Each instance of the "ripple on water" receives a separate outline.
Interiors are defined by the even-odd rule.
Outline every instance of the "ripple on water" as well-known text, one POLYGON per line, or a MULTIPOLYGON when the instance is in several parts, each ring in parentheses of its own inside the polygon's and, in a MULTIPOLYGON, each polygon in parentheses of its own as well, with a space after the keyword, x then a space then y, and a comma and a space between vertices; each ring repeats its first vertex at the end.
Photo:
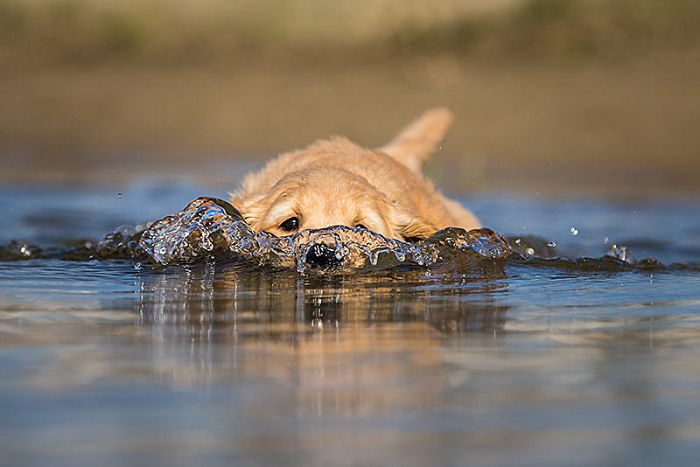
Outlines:
MULTIPOLYGON (((254 232, 216 201, 142 229, 119 228, 95 244, 82 242, 59 249, 16 242, 0 265, 0 398, 4 458, 11 465, 43 465, 47 455, 63 464, 193 464, 208 456, 244 464, 333 464, 333 459, 350 464, 459 465, 466 463, 554 465, 663 463, 671 453, 691 460, 699 444, 697 390, 700 384, 697 360, 700 338, 699 275, 690 265, 666 266, 640 259, 634 263, 620 241, 602 258, 566 255, 566 241, 549 242, 535 237, 511 237, 512 254, 496 260, 502 245, 486 233, 449 230, 419 244, 399 244, 348 228, 336 228, 280 238, 254 232), (308 274, 332 260, 360 265, 361 275, 339 266, 329 274, 308 274), (161 244, 158 231, 169 233, 161 244)), ((592 230, 583 221, 567 222, 563 231, 576 224, 580 240, 592 230)))

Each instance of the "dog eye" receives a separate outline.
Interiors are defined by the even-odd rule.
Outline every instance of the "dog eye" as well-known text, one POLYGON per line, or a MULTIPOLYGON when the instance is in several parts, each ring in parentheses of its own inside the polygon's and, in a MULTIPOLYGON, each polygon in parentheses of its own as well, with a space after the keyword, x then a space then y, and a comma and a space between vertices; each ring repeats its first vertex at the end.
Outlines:
POLYGON ((284 231, 291 232, 298 230, 299 226, 299 221, 297 217, 293 217, 286 220, 281 224, 280 225, 280 229, 284 231))

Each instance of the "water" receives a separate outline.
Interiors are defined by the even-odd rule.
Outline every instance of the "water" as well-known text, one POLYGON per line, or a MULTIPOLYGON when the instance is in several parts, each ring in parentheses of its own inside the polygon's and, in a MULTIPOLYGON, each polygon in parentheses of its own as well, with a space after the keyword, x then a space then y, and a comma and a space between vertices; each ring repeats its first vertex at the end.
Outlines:
MULTIPOLYGON (((575 260, 510 259, 475 269, 408 267, 329 274, 300 274, 293 268, 271 270, 224 262, 154 268, 124 260, 67 260, 54 257, 0 263, 0 463, 4 465, 359 465, 616 465, 695 464, 700 456, 700 244, 700 204, 695 200, 663 200, 633 203, 481 195, 465 201, 489 226, 508 236, 525 257, 531 247, 537 256, 566 255, 575 260), (578 257, 602 258, 613 245, 626 245, 637 260, 652 256, 670 268, 624 268, 619 261, 587 268, 578 257)), ((194 184, 149 181, 113 188, 2 188, 0 196, 5 229, 0 232, 0 246, 18 238, 58 250, 96 241, 120 224, 138 224, 171 214, 202 193, 225 198, 225 193, 194 184)))

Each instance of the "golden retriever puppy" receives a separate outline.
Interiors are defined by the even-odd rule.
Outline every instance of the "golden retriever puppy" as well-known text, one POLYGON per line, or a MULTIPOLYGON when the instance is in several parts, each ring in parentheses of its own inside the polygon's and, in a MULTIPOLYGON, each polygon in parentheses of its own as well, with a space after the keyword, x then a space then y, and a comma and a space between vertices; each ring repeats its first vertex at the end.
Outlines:
POLYGON ((442 196, 421 173, 421 164, 429 156, 444 137, 453 120, 452 112, 442 107, 428 111, 401 131, 389 144, 375 150, 365 149, 340 136, 318 141, 305 149, 283 154, 271 161, 262 170, 246 175, 239 190, 231 194, 231 202, 241 213, 248 224, 256 231, 267 231, 279 236, 289 235, 305 229, 315 229, 337 225, 365 228, 387 237, 405 241, 415 241, 426 238, 439 230, 449 226, 460 227, 468 230, 481 227, 474 215, 454 201, 442 196))

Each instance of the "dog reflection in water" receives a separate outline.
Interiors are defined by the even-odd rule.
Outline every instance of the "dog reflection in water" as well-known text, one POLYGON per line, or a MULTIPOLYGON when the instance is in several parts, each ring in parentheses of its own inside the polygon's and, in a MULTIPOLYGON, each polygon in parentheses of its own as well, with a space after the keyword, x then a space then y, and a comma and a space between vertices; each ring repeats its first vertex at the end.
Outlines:
MULTIPOLYGON (((139 308, 141 319, 140 334, 150 329, 153 361, 148 365, 154 376, 176 386, 186 386, 222 381, 275 382, 269 387, 278 387, 272 398, 249 396, 247 413, 273 415, 282 407, 294 407, 299 414, 331 413, 355 415, 420 406, 432 400, 445 388, 449 365, 442 344, 446 333, 473 333, 491 336, 504 328, 506 308, 484 299, 504 288, 502 281, 483 281, 445 296, 444 287, 415 288, 423 278, 423 271, 403 271, 399 282, 387 277, 360 275, 332 279, 307 277, 301 285, 298 276, 286 273, 221 270, 208 266, 198 270, 162 275, 144 275, 139 308)), ((445 278, 445 285, 454 284, 454 278, 445 278)), ((441 279, 432 277, 434 286, 441 279)))

